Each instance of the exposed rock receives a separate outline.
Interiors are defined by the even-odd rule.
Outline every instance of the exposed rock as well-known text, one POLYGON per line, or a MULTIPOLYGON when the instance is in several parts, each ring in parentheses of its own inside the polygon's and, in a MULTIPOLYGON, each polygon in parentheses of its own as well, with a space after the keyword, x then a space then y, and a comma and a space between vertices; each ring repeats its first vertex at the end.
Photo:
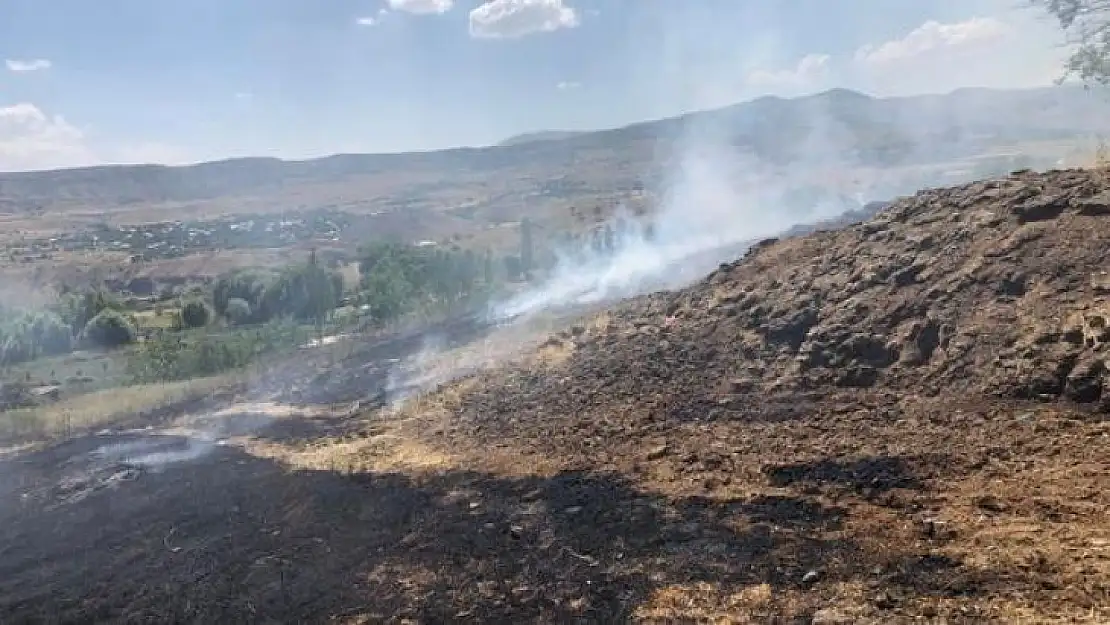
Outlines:
POLYGON ((1092 403, 1098 401, 1102 396, 1106 380, 1107 368, 1104 358, 1094 356, 1090 356, 1075 366, 1067 378, 1065 383, 1064 394, 1067 398, 1080 403, 1092 403))
POLYGON ((1110 215, 1110 191, 1105 191, 1093 197, 1084 199, 1077 203, 1077 208, 1078 214, 1088 216, 1099 216, 1110 215))

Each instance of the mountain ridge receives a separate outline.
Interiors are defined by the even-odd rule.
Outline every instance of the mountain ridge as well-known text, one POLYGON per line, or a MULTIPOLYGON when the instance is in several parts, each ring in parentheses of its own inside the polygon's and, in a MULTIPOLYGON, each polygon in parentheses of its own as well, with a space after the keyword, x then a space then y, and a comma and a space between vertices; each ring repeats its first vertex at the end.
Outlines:
POLYGON ((879 166, 916 158, 947 156, 992 141, 1011 142, 1026 139, 1066 139, 1110 130, 1110 116, 1105 115, 1106 105, 1085 91, 1069 87, 1028 90, 964 90, 944 94, 881 99, 840 88, 798 98, 765 97, 720 108, 630 124, 622 127, 581 132, 541 131, 508 139, 509 144, 393 154, 339 154, 307 160, 286 160, 269 157, 244 157, 186 165, 110 165, 29 172, 0 173, 0 207, 13 211, 48 208, 57 203, 88 202, 103 206, 143 202, 188 201, 286 191, 292 185, 329 184, 405 172, 450 177, 471 176, 531 168, 565 169, 589 156, 593 164, 649 163, 661 153, 682 151, 684 142, 714 141, 781 165, 801 158, 850 156, 861 163, 879 166), (520 140, 535 135, 539 140, 520 140))

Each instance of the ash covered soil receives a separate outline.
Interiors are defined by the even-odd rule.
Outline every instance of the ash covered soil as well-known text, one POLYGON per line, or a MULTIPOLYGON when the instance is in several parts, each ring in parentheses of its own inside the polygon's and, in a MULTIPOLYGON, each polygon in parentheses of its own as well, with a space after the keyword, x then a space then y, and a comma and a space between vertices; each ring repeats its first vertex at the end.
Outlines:
MULTIPOLYGON (((246 428, 224 427, 219 441, 189 435, 198 417, 185 415, 152 446, 150 432, 92 436, 6 458, 0 467, 0 622, 687 623, 1110 623, 1110 179, 1095 171, 1057 171, 919 192, 857 226, 762 244, 688 289, 644 296, 582 319, 526 351, 393 408, 381 407, 382 362, 416 348, 412 341, 367 347, 333 363, 300 363, 303 382, 263 398, 269 407, 227 408, 200 421, 258 413, 246 428), (121 452, 138 440, 145 456, 121 452)), ((485 335, 439 355, 447 372, 498 353, 485 335)))

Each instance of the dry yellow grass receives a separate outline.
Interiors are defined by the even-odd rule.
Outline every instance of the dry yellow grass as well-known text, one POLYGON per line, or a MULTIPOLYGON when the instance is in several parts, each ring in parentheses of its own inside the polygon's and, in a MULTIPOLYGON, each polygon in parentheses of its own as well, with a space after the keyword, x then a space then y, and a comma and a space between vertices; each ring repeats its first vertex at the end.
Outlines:
POLYGON ((249 454, 276 460, 294 469, 328 470, 346 474, 399 471, 416 473, 456 468, 464 465, 466 461, 447 450, 430 444, 424 435, 440 427, 450 414, 451 402, 456 401, 466 387, 467 381, 446 387, 434 396, 418 396, 397 407, 376 411, 357 435, 350 437, 322 439, 305 444, 249 439, 238 441, 249 454))
POLYGON ((308 443, 243 438, 235 442, 247 453, 277 461, 292 469, 327 470, 344 474, 387 473, 398 472, 416 476, 455 470, 484 471, 492 475, 520 477, 552 474, 562 468, 559 463, 508 444, 496 448, 476 446, 464 439, 456 439, 446 436, 454 412, 465 395, 478 381, 474 377, 442 385, 435 393, 417 395, 399 404, 356 417, 364 420, 364 426, 354 435, 318 439, 308 443))
POLYGON ((761 584, 742 589, 738 592, 725 592, 713 584, 701 582, 695 584, 665 586, 653 592, 646 603, 634 612, 634 617, 637 621, 647 623, 697 622, 719 625, 737 625, 757 622, 757 616, 770 605, 774 592, 769 584, 761 584))
POLYGON ((176 403, 206 397, 221 389, 229 387, 239 379, 240 374, 224 375, 178 382, 148 384, 106 389, 66 399, 52 404, 0 413, 0 438, 19 440, 35 439, 40 440, 67 436, 71 434, 134 419, 142 414, 176 403))

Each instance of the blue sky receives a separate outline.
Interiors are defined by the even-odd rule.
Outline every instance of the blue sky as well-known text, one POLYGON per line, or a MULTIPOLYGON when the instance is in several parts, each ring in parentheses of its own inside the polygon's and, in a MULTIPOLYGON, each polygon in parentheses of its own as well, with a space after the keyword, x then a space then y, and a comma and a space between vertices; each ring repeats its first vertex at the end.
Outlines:
POLYGON ((1016 0, 531 0, 253 0, 0 0, 0 171, 112 162, 189 162, 233 156, 266 155, 294 158, 353 151, 394 151, 492 143, 517 133, 552 128, 600 128, 726 104, 770 93, 789 96, 840 86, 886 95, 947 91, 962 86, 1024 87, 1049 83, 1060 67, 1062 37, 1053 24, 1037 14, 1013 10, 1016 0))

